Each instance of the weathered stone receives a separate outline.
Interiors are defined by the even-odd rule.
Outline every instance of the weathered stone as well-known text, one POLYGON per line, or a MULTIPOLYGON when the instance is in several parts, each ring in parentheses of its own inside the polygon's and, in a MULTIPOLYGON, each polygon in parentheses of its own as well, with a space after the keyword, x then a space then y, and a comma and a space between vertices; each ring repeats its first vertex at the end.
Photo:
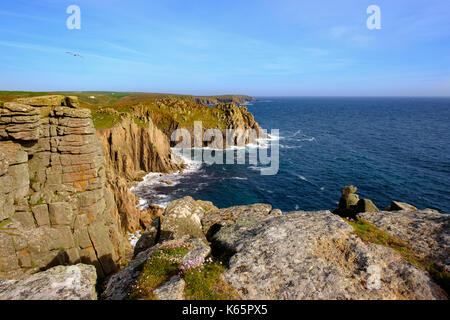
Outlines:
POLYGON ((359 200, 356 206, 355 210, 357 213, 368 212, 377 212, 379 211, 377 207, 375 206, 371 200, 367 199, 363 199, 359 200))
POLYGON ((145 231, 141 236, 137 242, 134 249, 134 257, 136 257, 139 253, 148 249, 154 246, 159 240, 161 229, 160 217, 158 217, 149 225, 145 231))
POLYGON ((83 249, 87 248, 92 246, 92 243, 90 239, 87 227, 82 227, 75 230, 74 235, 76 245, 83 249))
POLYGON ((339 207, 333 211, 333 213, 343 217, 347 217, 354 218, 357 213, 366 212, 378 212, 378 209, 371 200, 367 199, 359 199, 359 195, 355 194, 357 188, 353 186, 347 186, 342 189, 342 195, 339 202, 339 207))
POLYGON ((64 106, 66 103, 66 97, 61 95, 46 95, 48 96, 43 96, 27 98, 20 98, 16 99, 17 102, 26 105, 34 106, 38 107, 47 106, 64 106))
MULTIPOLYGON (((134 284, 135 284, 141 273, 143 264, 151 257, 153 253, 164 245, 177 244, 179 240, 170 240, 158 244, 146 250, 141 252, 131 260, 129 264, 111 277, 107 282, 105 286, 105 289, 102 294, 102 299, 109 300, 122 300, 128 297, 134 284)), ((210 248, 201 239, 188 239, 190 236, 184 236, 182 240, 190 243, 192 247, 186 256, 184 257, 183 262, 187 261, 187 259, 205 258, 210 252, 210 248)))
POLYGON ((359 213, 359 217, 368 221, 397 238, 407 242, 415 252, 422 254, 425 258, 441 266, 448 272, 450 272, 450 215, 426 210, 415 211, 379 212, 359 213))
POLYGON ((24 212, 20 211, 16 211, 12 216, 12 220, 15 221, 19 222, 22 226, 24 228, 35 228, 35 221, 34 219, 31 211, 26 211, 24 212))
POLYGON ((186 235, 206 240, 202 230, 201 218, 203 217, 205 210, 191 197, 184 197, 184 198, 173 201, 167 207, 161 220, 161 235, 160 239, 161 241, 173 239, 179 239, 186 235))
POLYGON ((208 212, 203 216, 202 221, 203 230, 208 239, 209 239, 212 234, 216 232, 222 227, 234 223, 239 219, 243 220, 244 219, 261 219, 269 216, 272 211, 272 206, 267 204, 252 204, 254 205, 242 206, 237 206, 224 209, 217 210, 213 210, 208 212))
POLYGON ((204 259, 210 255, 211 253, 211 247, 204 242, 203 240, 195 238, 187 240, 194 247, 189 250, 189 251, 183 258, 182 260, 183 264, 188 262, 189 261, 194 261, 202 259, 204 259))
POLYGON ((9 176, 13 179, 14 182, 12 190, 11 190, 14 194, 15 199, 18 200, 24 197, 28 194, 29 188, 29 180, 30 180, 29 176, 28 165, 26 164, 17 164, 19 165, 10 166, 8 172, 9 176))
POLYGON ((281 210, 279 209, 274 209, 270 211, 269 214, 269 215, 273 216, 277 216, 278 214, 278 216, 283 214, 281 210))
POLYGON ((94 247, 99 261, 105 274, 109 274, 118 270, 117 262, 118 258, 115 251, 111 241, 109 232, 109 228, 102 223, 94 223, 96 224, 91 224, 88 228, 89 235, 94 247))
POLYGON ((417 211, 418 209, 414 206, 407 203, 395 201, 392 201, 390 205, 391 206, 386 207, 384 211, 399 211, 403 210, 408 211, 417 211))
POLYGON ((391 249, 378 245, 365 243, 352 233, 354 229, 339 217, 328 212, 294 212, 271 218, 237 220, 235 224, 222 227, 213 237, 213 244, 216 250, 221 249, 233 253, 224 278, 246 299, 422 299, 446 299, 446 293, 430 280, 426 272, 412 265, 391 249), (381 277, 380 281, 371 282, 374 272, 381 277))
MULTIPOLYGON (((0 273, 7 272, 19 268, 18 261, 15 252, 14 244, 11 237, 10 237, 2 230, 0 230, 0 273)), ((4 228, 8 226, 2 227, 4 228)))
POLYGON ((50 225, 50 221, 48 208, 47 204, 40 204, 42 205, 37 205, 31 208, 35 219, 39 227, 44 226, 48 226, 50 225))
POLYGON ((184 300, 185 281, 178 276, 174 276, 168 281, 154 290, 153 292, 157 300, 184 300))
POLYGON ((15 102, 7 102, 3 104, 3 108, 11 112, 6 112, 6 110, 0 111, 0 116, 2 116, 5 114, 17 116, 22 115, 38 115, 40 114, 38 110, 34 108, 29 105, 15 102))
POLYGON ((96 300, 97 298, 95 287, 97 277, 95 267, 81 264, 70 266, 58 266, 43 272, 37 273, 27 278, 20 280, 10 280, 0 279, 0 300, 96 300))

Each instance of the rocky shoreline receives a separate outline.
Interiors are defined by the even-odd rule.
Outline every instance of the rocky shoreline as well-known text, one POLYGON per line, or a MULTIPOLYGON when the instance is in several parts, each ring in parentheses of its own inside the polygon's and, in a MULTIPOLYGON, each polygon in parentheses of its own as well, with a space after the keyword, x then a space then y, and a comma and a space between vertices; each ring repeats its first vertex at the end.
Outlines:
MULTIPOLYGON (((81 108, 77 98, 55 95, 29 98, 19 98, 12 102, 0 103, 0 299, 96 299, 99 293, 101 299, 290 299, 447 299, 449 287, 450 244, 450 216, 430 209, 418 210, 413 206, 395 201, 381 212, 369 199, 359 199, 354 186, 344 187, 338 209, 332 211, 307 212, 299 211, 283 213, 267 204, 258 204, 219 209, 212 204, 187 197, 173 201, 164 210, 155 206, 142 211, 137 208, 138 198, 129 190, 148 172, 168 173, 181 171, 186 167, 171 151, 168 136, 183 123, 187 124, 196 107, 177 100, 169 99, 157 102, 157 110, 170 110, 173 120, 167 121, 149 107, 143 105, 133 108, 131 113, 117 114, 119 121, 111 127, 95 130, 90 110, 81 108), (130 247, 125 235, 138 230, 144 231, 135 248, 130 247), (97 281, 104 283, 101 292, 96 292, 97 281)), ((219 128, 261 129, 247 109, 233 104, 220 105, 209 110, 220 117, 219 128)))

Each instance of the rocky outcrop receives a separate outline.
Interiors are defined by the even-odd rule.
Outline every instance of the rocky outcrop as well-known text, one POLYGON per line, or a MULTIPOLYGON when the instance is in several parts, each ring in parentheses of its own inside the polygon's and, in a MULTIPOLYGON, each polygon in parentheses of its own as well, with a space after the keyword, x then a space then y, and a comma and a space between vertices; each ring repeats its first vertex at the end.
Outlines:
POLYGON ((431 210, 422 210, 418 211, 374 212, 361 213, 357 216, 370 222, 379 228, 398 238, 407 242, 415 252, 419 253, 425 259, 435 263, 443 268, 446 272, 450 272, 450 215, 438 213, 431 210))
POLYGON ((73 264, 81 262, 95 265, 100 275, 108 274, 117 270, 117 264, 124 250, 120 226, 120 221, 117 217, 113 194, 105 183, 106 178, 105 165, 101 146, 96 136, 89 110, 77 108, 77 98, 60 96, 41 97, 18 99, 18 102, 8 102, 0 106, 0 245, 0 274, 9 277, 16 277, 46 269, 59 264, 73 264))
POLYGON ((221 228, 212 238, 213 242, 230 251, 235 252, 230 261, 225 277, 239 292, 244 299, 445 299, 446 295, 436 284, 431 281, 427 273, 402 259, 399 255, 389 248, 364 242, 352 234, 353 228, 337 216, 327 211, 320 212, 294 212, 278 217, 251 220, 245 219, 221 228))
POLYGON ((414 206, 410 204, 402 202, 394 201, 392 201, 390 205, 383 210, 386 211, 399 211, 403 210, 410 211, 417 211, 418 209, 414 206))
POLYGON ((12 280, 0 279, 0 300, 97 300, 96 287, 96 283, 97 277, 96 270, 93 266, 81 264, 71 266, 58 266, 43 272, 37 273, 25 279, 19 280, 12 280))
POLYGON ((153 291, 157 300, 184 300, 185 281, 178 276, 173 276, 171 279, 160 286, 153 291))
POLYGON ((347 186, 342 189, 342 195, 339 202, 339 207, 332 212, 343 217, 347 217, 354 218, 357 213, 366 212, 378 212, 379 210, 371 200, 367 199, 359 199, 359 196, 356 194, 357 188, 353 186, 347 186))
MULTIPOLYGON (((128 298, 134 284, 135 284, 142 272, 142 268, 145 262, 151 257, 153 253, 164 246, 176 244, 180 241, 186 241, 191 244, 191 248, 183 259, 183 263, 192 260, 206 258, 211 252, 209 246, 205 244, 203 240, 198 239, 187 236, 183 236, 181 239, 165 241, 158 244, 141 252, 124 268, 110 278, 105 285, 105 289, 100 297, 105 300, 123 300, 128 298)), ((182 282, 178 280, 180 278, 173 278, 167 282, 162 284, 157 290, 157 298, 164 300, 168 300, 181 299, 183 294, 182 291, 184 288, 184 281, 182 282)))
POLYGON ((212 210, 203 216, 202 221, 203 230, 209 240, 211 235, 215 233, 223 227, 229 225, 235 224, 238 218, 242 222, 249 218, 252 221, 265 218, 269 216, 278 216, 282 214, 281 211, 276 211, 272 210, 272 206, 267 204, 252 204, 254 205, 242 206, 238 206, 222 209, 212 210))
MULTIPOLYGON (((364 241, 356 235, 352 226, 342 218, 328 211, 308 212, 291 212, 283 215, 279 210, 272 210, 270 205, 259 204, 200 212, 193 199, 186 198, 173 201, 168 207, 169 211, 178 215, 191 214, 200 217, 203 233, 208 235, 209 247, 204 240, 194 239, 195 249, 190 251, 182 260, 192 260, 212 254, 216 258, 227 259, 228 263, 223 279, 235 289, 243 299, 301 299, 448 299, 446 293, 431 278, 429 273, 405 260, 402 255, 388 247, 364 241)), ((371 220, 381 228, 386 224, 395 225, 402 231, 404 224, 427 230, 417 236, 427 238, 427 245, 421 244, 413 245, 414 249, 428 251, 436 249, 435 260, 448 261, 448 219, 442 219, 430 211, 430 216, 421 222, 429 226, 425 229, 418 221, 419 213, 385 212, 360 214, 363 218, 371 220), (376 215, 390 215, 392 220, 382 223, 385 218, 375 219, 376 215), (411 214, 416 218, 394 218, 399 214, 407 216, 411 214), (410 220, 406 223, 394 219, 410 220), (437 234, 435 239, 429 234, 437 234)), ((160 243, 139 253, 126 268, 110 279, 103 297, 109 299, 121 299, 127 296, 141 271, 140 267, 162 244, 160 243)), ((153 291, 159 299, 183 299, 184 282, 182 277, 174 276, 153 291)), ((187 232, 173 234, 174 241, 190 238, 187 232)), ((395 234, 394 229, 386 230, 404 239, 408 238, 401 232, 395 234)), ((197 234, 198 226, 196 221, 192 230, 197 234)), ((413 234, 410 228, 404 234, 413 234)), ((420 240, 411 238, 411 243, 420 240)))

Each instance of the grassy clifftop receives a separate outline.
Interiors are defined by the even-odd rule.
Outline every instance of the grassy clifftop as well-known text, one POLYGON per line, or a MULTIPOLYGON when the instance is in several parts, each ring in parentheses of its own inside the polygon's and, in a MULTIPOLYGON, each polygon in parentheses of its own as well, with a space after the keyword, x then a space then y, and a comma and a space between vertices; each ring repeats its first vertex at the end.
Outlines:
POLYGON ((244 95, 229 95, 207 96, 198 96, 182 95, 162 93, 150 93, 128 92, 91 91, 77 91, 55 92, 38 92, 16 91, 0 91, 0 101, 11 101, 17 98, 39 96, 55 94, 59 94, 69 96, 77 96, 81 102, 94 105, 110 105, 120 103, 140 102, 168 98, 176 98, 193 102, 198 104, 209 105, 223 103, 229 103, 233 102, 238 104, 242 104, 249 101, 255 101, 255 98, 244 95))

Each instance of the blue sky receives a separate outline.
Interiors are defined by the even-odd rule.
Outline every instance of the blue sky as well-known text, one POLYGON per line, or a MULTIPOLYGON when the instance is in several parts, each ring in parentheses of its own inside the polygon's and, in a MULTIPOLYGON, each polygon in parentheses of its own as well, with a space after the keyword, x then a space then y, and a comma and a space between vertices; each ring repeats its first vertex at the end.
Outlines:
POLYGON ((0 5, 0 90, 31 90, 35 91, 86 90, 165 92, 206 95, 231 93, 261 96, 450 96, 450 2, 446 0, 340 0, 257 0, 204 0, 151 0, 69 0, 1 0, 0 5), (381 30, 370 30, 366 27, 367 7, 374 4, 381 8, 381 30), (74 4, 81 8, 81 30, 66 29, 67 7, 74 4), (83 58, 67 55, 65 51, 78 52, 83 58))

